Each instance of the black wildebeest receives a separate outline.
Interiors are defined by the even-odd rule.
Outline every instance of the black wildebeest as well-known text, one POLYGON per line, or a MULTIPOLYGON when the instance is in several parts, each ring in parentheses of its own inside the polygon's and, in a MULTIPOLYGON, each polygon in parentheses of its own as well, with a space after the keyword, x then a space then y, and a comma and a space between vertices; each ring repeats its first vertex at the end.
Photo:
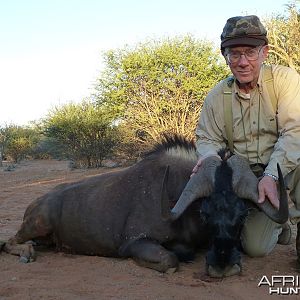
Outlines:
MULTIPOLYGON (((27 208, 20 230, 4 246, 4 250, 10 253, 20 255, 21 261, 27 262, 35 258, 35 254, 32 244, 26 242, 31 240, 38 244, 55 245, 58 250, 64 250, 80 254, 119 257, 131 257, 141 265, 163 272, 173 271, 178 268, 178 260, 190 260, 194 253, 208 240, 212 241, 207 256, 207 271, 212 276, 228 276, 240 272, 239 234, 249 208, 245 198, 257 203, 257 180, 242 157, 234 156, 222 162, 215 156, 205 160, 198 173, 190 179, 191 170, 197 161, 194 144, 176 136, 167 138, 142 160, 129 168, 96 176, 80 182, 62 185, 36 200, 27 208)), ((272 219, 282 223, 287 219, 287 202, 283 188, 281 190, 281 202, 279 211, 265 205, 259 205, 272 219)))

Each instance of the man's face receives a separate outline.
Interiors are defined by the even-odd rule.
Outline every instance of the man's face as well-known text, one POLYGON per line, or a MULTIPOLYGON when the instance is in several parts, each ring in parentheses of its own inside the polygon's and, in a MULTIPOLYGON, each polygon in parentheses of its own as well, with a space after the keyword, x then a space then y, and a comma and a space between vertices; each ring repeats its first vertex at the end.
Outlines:
POLYGON ((253 85, 257 83, 258 78, 261 65, 267 57, 268 53, 268 46, 266 45, 264 46, 260 46, 256 47, 250 46, 241 46, 226 48, 224 54, 226 61, 230 68, 233 74, 237 79, 239 83, 243 84, 252 83, 253 85))

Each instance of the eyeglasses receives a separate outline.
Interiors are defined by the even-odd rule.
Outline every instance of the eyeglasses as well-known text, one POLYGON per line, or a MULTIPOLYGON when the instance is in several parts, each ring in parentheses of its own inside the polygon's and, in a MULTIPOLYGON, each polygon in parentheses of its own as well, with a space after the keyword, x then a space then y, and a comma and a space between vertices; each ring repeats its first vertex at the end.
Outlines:
POLYGON ((248 49, 242 52, 236 51, 230 51, 230 52, 226 54, 227 59, 229 63, 237 63, 240 59, 242 54, 243 55, 244 55, 248 61, 254 61, 258 59, 259 55, 260 52, 263 47, 259 47, 261 48, 254 48, 248 49))

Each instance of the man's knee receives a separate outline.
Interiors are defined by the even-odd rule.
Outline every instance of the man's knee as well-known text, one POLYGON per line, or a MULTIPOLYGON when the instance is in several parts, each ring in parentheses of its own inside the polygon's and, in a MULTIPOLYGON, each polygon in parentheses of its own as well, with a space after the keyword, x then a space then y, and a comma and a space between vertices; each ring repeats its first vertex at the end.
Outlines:
POLYGON ((290 192, 289 193, 291 199, 295 205, 295 206, 299 211, 300 209, 300 166, 297 167, 297 168, 285 176, 285 182, 287 187, 290 192))
POLYGON ((246 242, 242 243, 243 250, 245 253, 246 254, 251 257, 261 257, 265 256, 270 253, 275 246, 274 244, 274 247, 270 247, 269 245, 263 245, 258 243, 254 243, 253 241, 250 243, 246 242))
POLYGON ((252 257, 259 257, 264 256, 268 254, 273 250, 277 243, 278 237, 282 230, 282 226, 274 222, 262 212, 257 210, 253 210, 249 215, 246 220, 244 227, 241 234, 241 241, 244 252, 248 255, 252 257))

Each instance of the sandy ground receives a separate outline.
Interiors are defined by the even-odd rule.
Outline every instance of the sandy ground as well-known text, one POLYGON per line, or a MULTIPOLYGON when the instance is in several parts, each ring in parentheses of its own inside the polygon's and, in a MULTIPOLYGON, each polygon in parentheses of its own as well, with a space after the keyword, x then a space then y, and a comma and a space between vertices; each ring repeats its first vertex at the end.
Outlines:
MULTIPOLYGON (((1 252, 0 257, 0 299, 25 299, 65 299, 69 300, 84 299, 221 299, 300 299, 300 294, 287 296, 269 295, 269 290, 267 286, 257 287, 263 275, 268 277, 282 275, 299 276, 296 261, 295 240, 294 236, 292 245, 285 246, 277 245, 275 249, 269 256, 262 258, 251 258, 243 256, 243 271, 241 275, 220 280, 207 277, 204 270, 205 262, 205 253, 200 253, 196 261, 191 264, 181 264, 180 270, 173 274, 162 274, 156 271, 137 266, 132 260, 74 255, 58 253, 48 250, 39 251, 36 262, 25 264, 19 263, 17 257, 1 252)), ((65 182, 74 181, 103 172, 111 171, 109 169, 91 170, 70 170, 66 161, 46 160, 42 161, 24 161, 12 171, 4 171, 4 168, 0 168, 0 240, 5 240, 14 235, 21 223, 25 209, 32 200, 42 195, 58 184, 65 182)))

